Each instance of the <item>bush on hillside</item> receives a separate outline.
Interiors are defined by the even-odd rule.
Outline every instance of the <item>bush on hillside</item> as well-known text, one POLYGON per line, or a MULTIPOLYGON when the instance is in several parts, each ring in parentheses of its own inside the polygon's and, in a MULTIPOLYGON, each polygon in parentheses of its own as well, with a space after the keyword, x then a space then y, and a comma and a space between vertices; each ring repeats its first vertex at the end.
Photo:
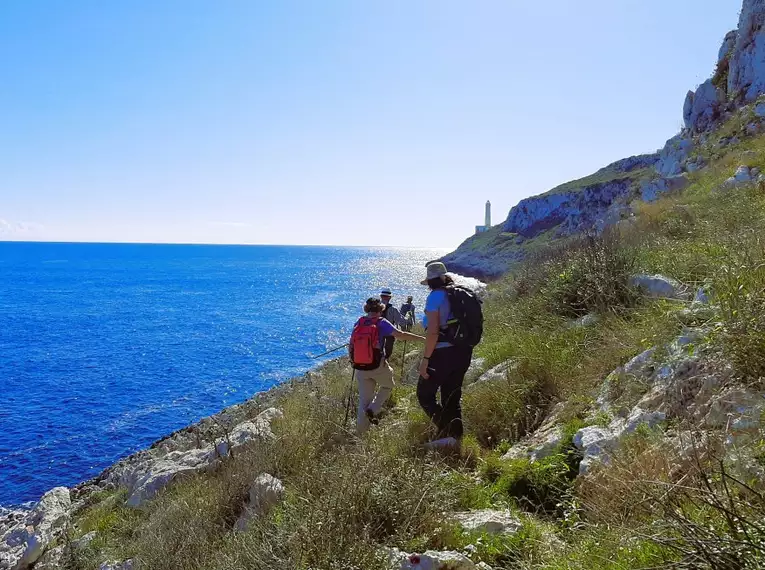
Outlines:
POLYGON ((620 312, 624 309, 635 306, 639 296, 629 284, 629 279, 635 268, 635 257, 631 250, 620 246, 615 233, 602 236, 587 236, 578 244, 570 248, 568 257, 564 262, 554 264, 547 283, 544 288, 555 312, 563 316, 574 318, 580 317, 591 312, 620 312))
POLYGON ((463 395, 463 415, 467 430, 474 435, 482 446, 492 448, 504 441, 515 442, 534 429, 544 420, 557 391, 552 379, 545 369, 530 363, 519 363, 508 369, 505 379, 475 384, 463 395))
POLYGON ((731 248, 727 259, 718 272, 713 285, 715 300, 720 306, 722 321, 716 332, 716 337, 726 356, 733 364, 737 373, 746 381, 761 384, 765 378, 765 241, 758 235, 753 235, 750 239, 738 244, 736 248, 731 248))

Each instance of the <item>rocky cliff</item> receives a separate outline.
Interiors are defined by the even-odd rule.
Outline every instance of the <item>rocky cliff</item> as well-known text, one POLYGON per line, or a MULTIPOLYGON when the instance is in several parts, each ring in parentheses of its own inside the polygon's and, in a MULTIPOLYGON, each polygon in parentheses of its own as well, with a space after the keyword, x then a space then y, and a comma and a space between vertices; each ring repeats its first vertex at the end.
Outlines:
MULTIPOLYGON (((484 278, 494 278, 500 276, 530 253, 554 241, 587 231, 598 232, 633 216, 635 200, 653 201, 666 192, 684 188, 688 183, 688 175, 705 167, 704 161, 694 152, 701 143, 707 143, 709 133, 751 104, 753 114, 747 127, 750 132, 759 132, 765 112, 765 104, 756 101, 765 91, 765 0, 744 0, 737 29, 726 34, 721 46, 713 76, 687 95, 683 107, 684 128, 656 153, 629 157, 607 166, 590 176, 561 185, 543 194, 525 199, 512 208, 506 220, 486 233, 470 237, 453 252, 442 258, 449 268, 459 273, 484 278)), ((724 138, 716 142, 723 147, 732 141, 724 138)))

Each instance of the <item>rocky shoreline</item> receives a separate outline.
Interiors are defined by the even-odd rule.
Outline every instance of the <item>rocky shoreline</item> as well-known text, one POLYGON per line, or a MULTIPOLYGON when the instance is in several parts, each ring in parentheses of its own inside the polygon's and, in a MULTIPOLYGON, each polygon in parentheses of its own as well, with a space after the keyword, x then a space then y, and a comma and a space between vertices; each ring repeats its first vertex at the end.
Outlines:
POLYGON ((282 397, 296 386, 309 384, 319 377, 323 367, 334 361, 328 361, 305 373, 256 394, 243 402, 228 407, 163 437, 144 449, 124 457, 105 469, 97 476, 69 488, 57 487, 46 492, 40 500, 28 508, 0 508, 0 570, 12 570, 57 568, 61 547, 45 550, 64 532, 71 517, 89 506, 98 493, 124 487, 129 493, 128 506, 139 506, 173 481, 188 475, 213 469, 225 457, 234 453, 237 448, 256 439, 271 439, 270 421, 281 416, 281 411, 273 406, 282 397))

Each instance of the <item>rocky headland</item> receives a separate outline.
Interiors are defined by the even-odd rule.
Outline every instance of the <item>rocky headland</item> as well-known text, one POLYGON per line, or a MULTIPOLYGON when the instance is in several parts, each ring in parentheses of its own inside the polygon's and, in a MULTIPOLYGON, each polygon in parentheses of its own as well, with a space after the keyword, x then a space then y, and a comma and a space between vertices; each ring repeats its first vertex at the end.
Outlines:
MULTIPOLYGON (((763 3, 756 0, 746 0, 743 5, 737 29, 728 33, 722 43, 712 77, 687 94, 682 109, 684 128, 655 153, 629 157, 613 163, 582 179, 565 183, 543 194, 524 199, 511 209, 505 221, 485 233, 470 237, 453 252, 442 258, 447 265, 462 274, 491 279, 499 277, 528 256, 566 238, 586 232, 598 232, 634 217, 637 203, 654 201, 665 193, 683 189, 689 184, 688 176, 704 168, 706 159, 700 149, 710 150, 710 135, 722 124, 738 115, 746 118, 745 129, 750 134, 762 132, 765 118, 765 102, 758 101, 765 91, 765 32, 763 28, 763 3)), ((722 148, 737 141, 735 135, 714 140, 713 145, 722 148)))

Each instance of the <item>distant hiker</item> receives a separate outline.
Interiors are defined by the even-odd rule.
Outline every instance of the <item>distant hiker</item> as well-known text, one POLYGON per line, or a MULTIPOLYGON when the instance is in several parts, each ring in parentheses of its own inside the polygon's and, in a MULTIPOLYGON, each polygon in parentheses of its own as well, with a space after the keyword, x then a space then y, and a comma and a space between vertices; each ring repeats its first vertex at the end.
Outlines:
POLYGON ((463 432, 461 409, 461 396, 464 377, 471 363, 473 349, 480 341, 483 329, 481 302, 471 290, 456 285, 442 262, 434 262, 427 265, 427 278, 422 282, 431 289, 426 302, 424 324, 427 332, 423 359, 420 364, 417 397, 422 408, 438 428, 437 439, 430 444, 437 446, 459 446, 463 432), (441 392, 439 404, 436 399, 439 388, 441 392))
POLYGON ((404 321, 402 328, 405 331, 410 331, 416 321, 415 310, 415 306, 413 303, 413 297, 408 295, 406 303, 402 304, 400 312, 404 321))
POLYGON ((393 371, 384 356, 383 347, 385 339, 391 337, 414 341, 425 341, 424 337, 399 330, 383 317, 384 305, 379 298, 369 298, 364 306, 365 316, 359 319, 354 327, 349 344, 349 356, 356 375, 359 391, 359 404, 357 422, 357 429, 360 434, 366 431, 371 423, 377 423, 377 418, 384 404, 390 396, 394 384, 393 371))
MULTIPOLYGON (((387 320, 395 326, 403 328, 405 322, 400 313, 390 302, 392 295, 391 290, 387 288, 383 288, 380 294, 380 298, 384 306, 384 310, 381 316, 387 320)), ((388 336, 385 341, 384 352, 386 359, 390 359, 392 355, 395 340, 393 336, 388 336)))

